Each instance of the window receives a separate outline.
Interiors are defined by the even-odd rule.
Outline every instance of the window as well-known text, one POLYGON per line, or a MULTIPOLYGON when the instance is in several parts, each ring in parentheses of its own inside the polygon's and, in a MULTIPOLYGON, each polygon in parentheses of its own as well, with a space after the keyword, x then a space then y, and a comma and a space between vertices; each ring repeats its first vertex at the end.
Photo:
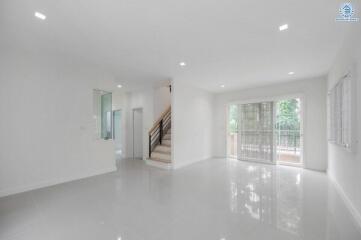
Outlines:
POLYGON ((352 120, 352 92, 351 79, 350 75, 346 75, 343 79, 338 82, 330 91, 328 95, 329 115, 329 132, 328 137, 330 142, 334 143, 343 147, 347 149, 351 149, 352 141, 352 120))
POLYGON ((112 93, 103 91, 101 90, 94 90, 93 93, 93 112, 95 124, 95 137, 96 139, 100 139, 100 138, 105 140, 112 139, 112 93))

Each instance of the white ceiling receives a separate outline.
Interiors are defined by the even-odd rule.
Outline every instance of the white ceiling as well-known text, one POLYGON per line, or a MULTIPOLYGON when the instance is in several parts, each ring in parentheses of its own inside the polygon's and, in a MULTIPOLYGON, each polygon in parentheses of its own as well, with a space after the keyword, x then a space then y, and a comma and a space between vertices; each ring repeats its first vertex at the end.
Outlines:
POLYGON ((178 79, 189 82, 201 88, 214 92, 225 91, 236 88, 243 88, 326 74, 335 58, 350 23, 335 22, 340 2, 335 0, 267 0, 261 1, 247 0, 65 0, 0 0, 0 40, 3 47, 20 47, 41 53, 63 55, 98 65, 115 75, 118 82, 126 88, 128 84, 139 84, 168 79, 178 79), (34 17, 35 10, 44 13, 48 19, 42 21, 34 17), (278 27, 285 23, 289 23, 289 30, 282 32, 278 32, 278 27), (183 68, 178 65, 182 60, 188 65, 183 68), (289 71, 294 71, 296 75, 288 76, 289 71), (225 84, 225 88, 220 88, 220 84, 225 84))

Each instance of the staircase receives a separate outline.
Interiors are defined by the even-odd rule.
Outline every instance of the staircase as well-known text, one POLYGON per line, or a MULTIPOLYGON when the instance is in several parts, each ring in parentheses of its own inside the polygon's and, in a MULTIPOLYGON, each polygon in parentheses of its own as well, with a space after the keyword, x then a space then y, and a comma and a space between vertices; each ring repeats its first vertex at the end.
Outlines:
POLYGON ((169 107, 161 116, 156 122, 149 132, 149 160, 155 162, 167 164, 171 164, 171 107, 169 107))
POLYGON ((171 129, 169 129, 162 139, 162 144, 158 144, 151 153, 151 155, 150 160, 162 162, 167 163, 171 163, 171 129))

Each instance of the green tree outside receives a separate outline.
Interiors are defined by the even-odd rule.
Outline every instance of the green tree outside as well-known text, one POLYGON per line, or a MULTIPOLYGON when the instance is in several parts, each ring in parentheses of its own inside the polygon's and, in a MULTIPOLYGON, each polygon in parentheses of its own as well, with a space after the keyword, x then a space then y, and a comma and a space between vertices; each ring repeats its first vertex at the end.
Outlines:
MULTIPOLYGON (((299 115, 300 109, 300 104, 299 99, 292 99, 288 100, 283 100, 276 102, 277 106, 276 129, 281 130, 300 130, 300 119, 299 115)), ((229 110, 229 133, 237 133, 238 127, 238 105, 230 105, 229 110)))
POLYGON ((300 107, 299 100, 297 99, 292 99, 288 100, 282 100, 277 102, 277 112, 276 125, 276 129, 281 130, 299 130, 300 128, 300 120, 299 113, 300 107))
POLYGON ((238 106, 236 105, 230 105, 229 112, 229 132, 232 133, 237 133, 238 129, 238 106))

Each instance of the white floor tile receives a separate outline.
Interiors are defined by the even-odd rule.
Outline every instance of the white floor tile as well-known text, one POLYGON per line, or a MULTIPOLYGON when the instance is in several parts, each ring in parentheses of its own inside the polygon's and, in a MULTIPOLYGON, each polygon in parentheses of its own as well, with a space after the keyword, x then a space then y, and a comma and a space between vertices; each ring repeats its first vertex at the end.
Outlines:
POLYGON ((138 160, 128 160, 120 162, 118 172, 103 175, 3 198, 0 199, 0 239, 13 240, 28 239, 36 239, 119 240, 182 240, 186 239, 229 240, 243 239, 248 240, 262 239, 297 240, 303 239, 312 240, 361 240, 360 232, 328 178, 326 174, 289 167, 265 165, 226 159, 211 159, 174 171, 170 171, 154 168, 138 160))

